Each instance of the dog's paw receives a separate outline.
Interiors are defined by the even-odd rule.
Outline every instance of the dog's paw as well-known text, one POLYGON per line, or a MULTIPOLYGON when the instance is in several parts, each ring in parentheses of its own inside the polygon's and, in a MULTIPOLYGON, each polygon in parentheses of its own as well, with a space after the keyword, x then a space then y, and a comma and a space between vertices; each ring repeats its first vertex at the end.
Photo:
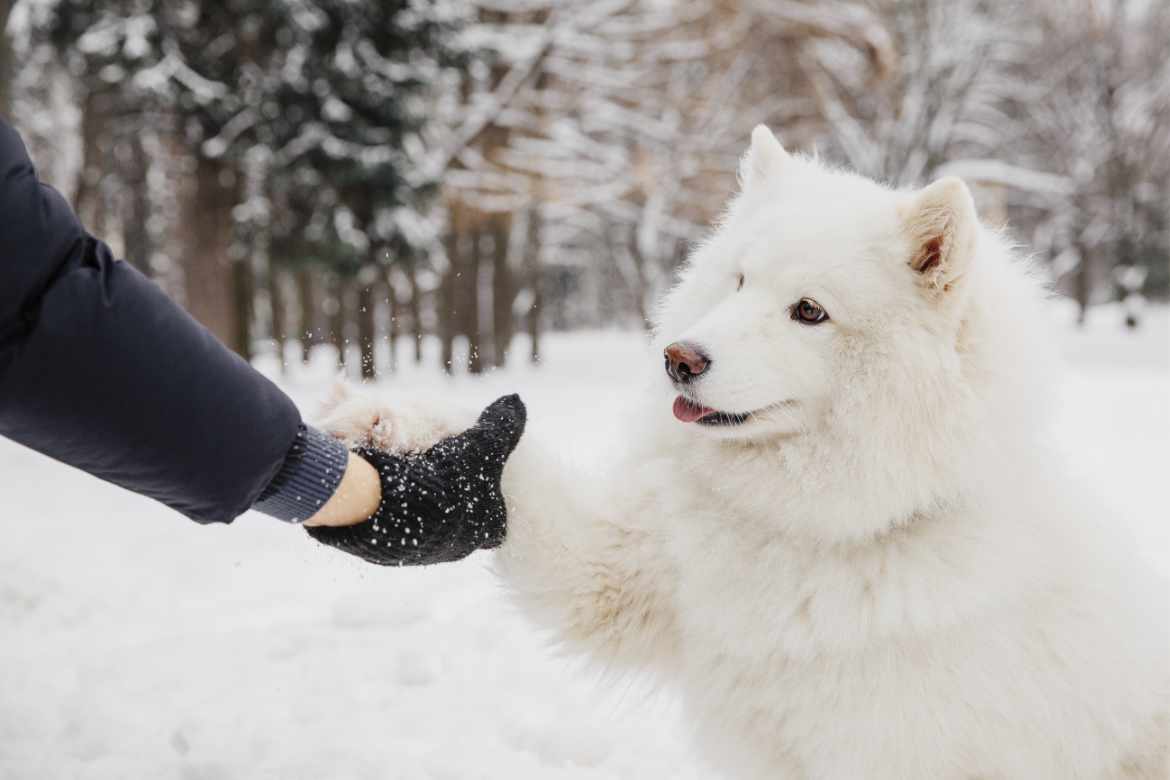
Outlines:
POLYGON ((416 452, 426 450, 440 440, 460 432, 474 421, 474 416, 450 405, 441 405, 433 401, 419 398, 376 397, 339 383, 323 406, 319 427, 342 441, 349 447, 369 447, 390 452, 416 452))

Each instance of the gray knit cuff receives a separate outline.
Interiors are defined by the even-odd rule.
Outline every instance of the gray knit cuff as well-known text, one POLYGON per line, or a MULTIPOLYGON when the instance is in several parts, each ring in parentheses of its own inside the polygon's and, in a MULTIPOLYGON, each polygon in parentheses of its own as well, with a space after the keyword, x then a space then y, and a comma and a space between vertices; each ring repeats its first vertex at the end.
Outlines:
POLYGON ((346 468, 348 451, 340 441, 312 427, 302 424, 281 468, 252 508, 257 511, 291 523, 300 523, 315 514, 335 493, 346 468))

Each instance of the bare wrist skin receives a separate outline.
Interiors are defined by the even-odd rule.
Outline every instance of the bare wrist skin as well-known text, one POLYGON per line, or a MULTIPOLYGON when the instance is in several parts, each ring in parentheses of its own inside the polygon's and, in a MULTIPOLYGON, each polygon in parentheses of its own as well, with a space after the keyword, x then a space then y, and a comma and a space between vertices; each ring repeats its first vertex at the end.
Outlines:
POLYGON ((365 521, 377 511, 381 500, 381 489, 379 477, 375 469, 367 461, 357 454, 350 452, 342 479, 332 497, 311 517, 304 522, 304 526, 347 526, 365 521))

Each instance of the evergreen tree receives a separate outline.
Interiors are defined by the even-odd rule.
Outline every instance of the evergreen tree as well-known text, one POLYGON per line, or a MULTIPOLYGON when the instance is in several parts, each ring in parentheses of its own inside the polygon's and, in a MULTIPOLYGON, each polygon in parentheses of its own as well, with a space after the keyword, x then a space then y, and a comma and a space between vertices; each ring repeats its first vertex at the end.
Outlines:
POLYGON ((356 2, 321 0, 301 19, 289 42, 272 98, 272 119, 265 125, 271 135, 260 139, 274 149, 273 188, 287 202, 299 205, 280 220, 278 245, 284 258, 298 257, 285 251, 298 245, 342 280, 343 287, 358 287, 357 316, 362 374, 370 378, 376 373, 374 308, 394 294, 385 284, 387 266, 396 262, 409 267, 425 256, 434 239, 428 209, 437 183, 428 179, 423 154, 429 92, 443 69, 461 63, 450 43, 456 24, 439 2, 356 2))
POLYGON ((133 128, 148 110, 168 119, 175 147, 188 160, 177 230, 187 308, 233 348, 248 355, 256 270, 255 252, 271 230, 268 248, 281 266, 312 262, 341 279, 347 288, 360 283, 368 317, 360 318, 364 375, 374 373, 373 292, 392 257, 413 264, 433 240, 424 212, 436 187, 423 175, 421 130, 427 119, 425 94, 441 69, 459 62, 446 43, 456 24, 442 3, 263 0, 168 2, 161 0, 58 0, 45 31, 79 79, 86 164, 75 199, 85 209, 96 182, 114 167, 106 150, 115 131, 110 118, 134 116, 133 128), (287 210, 272 220, 272 200, 287 210))

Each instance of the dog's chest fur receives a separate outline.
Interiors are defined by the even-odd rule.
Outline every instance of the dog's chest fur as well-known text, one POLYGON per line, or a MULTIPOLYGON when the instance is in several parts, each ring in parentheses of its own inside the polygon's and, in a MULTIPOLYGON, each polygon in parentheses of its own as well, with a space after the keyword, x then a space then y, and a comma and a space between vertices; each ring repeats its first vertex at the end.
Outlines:
MULTIPOLYGON (((982 528, 966 529, 974 517, 927 518, 872 545, 845 550, 818 547, 767 533, 771 518, 735 516, 724 497, 693 487, 663 497, 663 517, 673 518, 660 550, 678 574, 674 595, 680 633, 679 680, 705 743, 743 776, 775 777, 779 766, 794 776, 839 777, 881 777, 1077 777, 1080 769, 1122 760, 1096 754, 1098 744, 1133 742, 1123 733, 1052 748, 1050 733, 1103 735, 1114 727, 1076 701, 1092 690, 1103 711, 1119 714, 1148 707, 1151 693, 1134 677, 1119 689, 1119 678, 1106 683, 1099 669, 1117 664, 1118 648, 1083 641, 1106 609, 1120 625, 1138 618, 1116 612, 1116 594, 1099 597, 1063 577, 1082 554, 1079 544, 1046 543, 1042 552, 1025 524, 1013 542, 1003 542, 1012 518, 984 518, 982 528), (1067 565, 1020 568, 1016 563, 1038 554, 1052 555, 1067 565), (1033 741, 1019 739, 1029 728, 1037 732, 1033 741), (1010 756, 995 746, 1014 744, 1010 756), (1014 717, 1003 716, 1008 701, 1014 717)), ((1156 662, 1140 647, 1119 649, 1133 663, 1156 662)))

